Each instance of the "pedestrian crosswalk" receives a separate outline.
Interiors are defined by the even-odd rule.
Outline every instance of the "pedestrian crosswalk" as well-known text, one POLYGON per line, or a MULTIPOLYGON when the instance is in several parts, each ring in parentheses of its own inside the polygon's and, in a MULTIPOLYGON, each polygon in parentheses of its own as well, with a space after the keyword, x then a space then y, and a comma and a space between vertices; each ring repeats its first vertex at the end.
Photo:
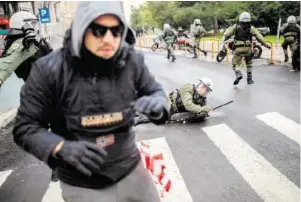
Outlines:
MULTIPOLYGON (((209 138, 213 146, 217 148, 223 157, 232 165, 234 169, 259 197, 266 202, 295 202, 300 201, 300 185, 293 182, 283 173, 278 169, 266 158, 254 148, 255 147, 242 137, 244 134, 235 130, 225 122, 198 128, 209 138)), ((197 198, 191 193, 187 187, 192 186, 187 184, 179 167, 183 167, 183 162, 177 162, 173 155, 172 150, 169 146, 167 138, 163 137, 152 138, 147 141, 156 148, 161 150, 164 156, 166 166, 169 177, 172 181, 172 189, 162 199, 163 202, 183 202, 204 201, 197 198)), ((271 128, 276 134, 288 139, 294 147, 300 146, 300 124, 277 112, 269 112, 253 116, 260 121, 255 124, 262 124, 271 128)), ((51 182, 43 197, 41 202, 64 202, 61 195, 62 191, 58 182, 51 182)), ((0 187, 11 173, 11 170, 0 172, 0 187)), ((295 153, 295 155, 300 157, 300 153, 295 153)), ((199 147, 202 147, 201 142, 199 147)), ((247 197, 245 200, 248 201, 247 197)))

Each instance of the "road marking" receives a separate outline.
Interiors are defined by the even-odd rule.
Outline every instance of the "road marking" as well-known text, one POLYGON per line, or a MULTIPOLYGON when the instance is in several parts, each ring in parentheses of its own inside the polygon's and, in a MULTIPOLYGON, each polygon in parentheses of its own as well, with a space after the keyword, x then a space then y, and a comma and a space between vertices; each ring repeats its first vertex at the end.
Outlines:
POLYGON ((5 126, 13 120, 17 113, 17 109, 19 108, 15 107, 17 108, 13 108, 5 112, 1 113, 0 114, 0 127, 4 127, 5 126))
POLYGON ((6 170, 8 171, 4 171, 0 172, 0 188, 4 182, 5 182, 7 178, 12 172, 12 170, 6 170))
POLYGON ((213 126, 205 127, 204 126, 203 130, 207 135, 221 151, 242 176, 257 193, 264 201, 269 202, 278 202, 282 201, 289 202, 295 202, 300 200, 300 191, 298 187, 283 175, 275 168, 262 156, 258 153, 225 124, 221 124, 213 126))
MULTIPOLYGON (((150 144, 153 149, 162 151, 164 158, 166 167, 166 172, 168 176, 172 182, 172 187, 169 193, 164 194, 166 195, 161 200, 161 202, 179 201, 184 202, 193 202, 190 194, 186 186, 174 159, 171 151, 165 138, 165 137, 147 140, 142 140, 150 144)), ((64 202, 62 195, 62 191, 59 182, 51 182, 43 198, 42 202, 64 202)), ((138 147, 141 142, 137 142, 138 147)))
POLYGON ((286 136, 300 145, 300 125, 290 119, 287 118, 276 112, 272 112, 270 113, 266 113, 261 115, 257 115, 256 117, 271 127, 275 129, 281 133, 286 136))
POLYGON ((50 183, 48 188, 42 200, 42 202, 65 202, 62 197, 62 190, 60 186, 60 182, 59 181, 57 182, 52 182, 50 183))
MULTIPOLYGON (((165 193, 167 194, 160 200, 163 202, 179 201, 184 202, 193 202, 192 198, 186 186, 182 176, 181 175, 178 167, 174 159, 171 151, 165 138, 166 137, 162 137, 158 138, 146 140, 143 140, 143 142, 149 143, 154 150, 158 150, 162 152, 164 157, 164 162, 166 166, 166 172, 172 183, 171 189, 169 193, 165 193)), ((138 147, 140 143, 141 142, 138 142, 138 147)))

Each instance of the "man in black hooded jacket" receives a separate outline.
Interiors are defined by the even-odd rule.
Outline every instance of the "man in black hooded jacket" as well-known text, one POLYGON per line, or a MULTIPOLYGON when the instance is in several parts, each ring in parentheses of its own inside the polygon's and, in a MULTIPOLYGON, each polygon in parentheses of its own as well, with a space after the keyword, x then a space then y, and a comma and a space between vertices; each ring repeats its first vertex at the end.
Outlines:
POLYGON ((56 168, 61 184, 63 199, 68 202, 80 202, 85 201, 96 202, 115 202, 119 201, 126 202, 134 201, 145 202, 160 202, 158 194, 150 177, 142 164, 140 154, 135 143, 135 136, 133 129, 135 111, 145 114, 154 124, 162 124, 167 120, 169 111, 168 98, 162 87, 149 72, 145 64, 143 55, 135 52, 133 47, 135 42, 132 31, 126 24, 122 14, 119 2, 101 2, 80 2, 70 31, 67 33, 63 48, 52 53, 34 63, 30 76, 21 91, 21 100, 16 119, 16 124, 13 130, 14 141, 25 150, 46 163, 52 168, 56 168))

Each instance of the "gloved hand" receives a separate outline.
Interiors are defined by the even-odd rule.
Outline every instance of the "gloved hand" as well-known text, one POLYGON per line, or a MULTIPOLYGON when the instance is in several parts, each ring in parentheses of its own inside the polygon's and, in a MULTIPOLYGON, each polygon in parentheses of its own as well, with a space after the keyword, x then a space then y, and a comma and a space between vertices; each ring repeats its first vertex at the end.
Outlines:
POLYGON ((25 35, 24 39, 23 39, 22 43, 25 48, 28 48, 29 47, 31 43, 35 43, 35 44, 37 47, 41 39, 39 35, 35 32, 34 28, 33 28, 27 23, 25 23, 22 28, 22 30, 25 35))
POLYGON ((65 141, 63 147, 57 152, 56 156, 61 160, 73 166, 79 171, 85 175, 90 176, 94 173, 99 173, 100 169, 100 164, 101 166, 104 162, 104 157, 107 156, 107 152, 103 149, 96 146, 98 145, 88 142, 84 141, 65 141))
POLYGON ((202 112, 207 112, 207 113, 214 110, 212 109, 214 108, 209 107, 205 107, 207 106, 203 107, 202 112))
POLYGON ((266 44, 265 47, 269 49, 271 49, 271 46, 268 44, 266 44))
POLYGON ((139 112, 144 114, 151 118, 157 118, 159 119, 162 115, 163 117, 164 109, 164 104, 163 100, 159 97, 143 96, 136 101, 134 109, 139 112))

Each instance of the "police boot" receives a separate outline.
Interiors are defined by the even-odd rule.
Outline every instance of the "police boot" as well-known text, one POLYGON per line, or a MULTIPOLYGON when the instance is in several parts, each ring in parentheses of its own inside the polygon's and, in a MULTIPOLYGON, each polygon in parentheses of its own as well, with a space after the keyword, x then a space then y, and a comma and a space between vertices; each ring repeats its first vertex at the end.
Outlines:
POLYGON ((253 84, 254 82, 252 79, 252 72, 248 72, 247 75, 247 83, 249 84, 253 84))
POLYGON ((194 51, 194 55, 193 58, 197 58, 198 57, 196 52, 196 48, 194 46, 194 50, 192 51, 194 51))
POLYGON ((170 59, 170 53, 168 53, 167 58, 168 59, 170 59))
POLYGON ((284 62, 288 62, 289 58, 288 55, 285 55, 285 59, 284 62))
POLYGON ((173 62, 177 59, 176 58, 173 54, 172 58, 172 62, 173 62))
POLYGON ((243 76, 240 70, 236 70, 235 72, 236 76, 236 78, 233 84, 236 85, 240 82, 239 81, 243 78, 243 76))

